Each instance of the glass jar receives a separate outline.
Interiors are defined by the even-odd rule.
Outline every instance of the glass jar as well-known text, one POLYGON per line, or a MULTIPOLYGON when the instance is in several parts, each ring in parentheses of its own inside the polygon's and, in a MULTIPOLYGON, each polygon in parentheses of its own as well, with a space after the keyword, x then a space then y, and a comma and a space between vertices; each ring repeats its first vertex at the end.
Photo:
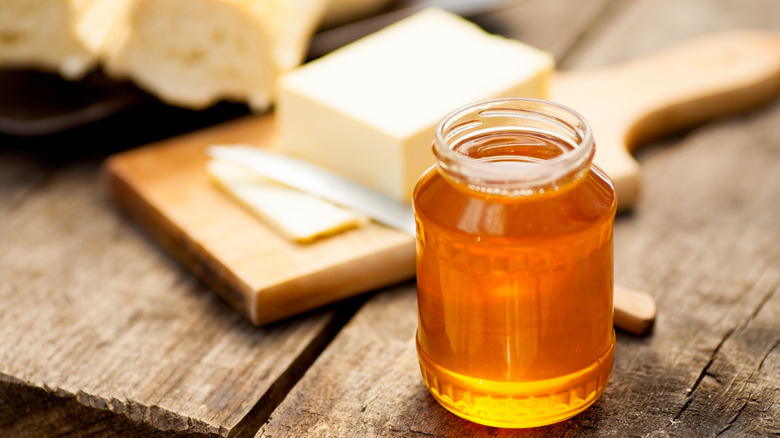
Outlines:
POLYGON ((530 99, 498 99, 467 105, 447 115, 438 125, 433 146, 438 162, 420 178, 412 197, 417 225, 417 275, 419 320, 417 350, 424 382, 434 397, 447 409, 468 420, 497 427, 534 427, 561 421, 583 411, 601 395, 608 381, 613 364, 615 341, 612 316, 613 272, 613 230, 616 201, 614 186, 605 173, 591 163, 595 148, 589 124, 574 111, 552 102, 530 99))

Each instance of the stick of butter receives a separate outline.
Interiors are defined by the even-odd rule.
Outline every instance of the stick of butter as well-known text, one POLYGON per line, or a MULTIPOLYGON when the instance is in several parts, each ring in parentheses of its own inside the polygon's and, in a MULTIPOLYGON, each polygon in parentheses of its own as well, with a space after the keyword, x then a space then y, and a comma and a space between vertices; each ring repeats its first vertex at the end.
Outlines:
POLYGON ((429 8, 291 71, 281 77, 278 91, 277 116, 281 145, 285 152, 301 157, 408 203, 417 178, 435 161, 431 149, 435 127, 440 119, 454 109, 465 104, 494 97, 524 97, 545 98, 554 63, 551 55, 515 40, 489 34, 463 18, 436 8, 429 8))
POLYGON ((223 191, 255 215, 276 232, 290 240, 301 243, 310 242, 318 238, 363 225, 369 221, 366 217, 302 192, 284 186, 236 165, 216 160, 212 160, 207 163, 207 171, 214 183, 223 191))

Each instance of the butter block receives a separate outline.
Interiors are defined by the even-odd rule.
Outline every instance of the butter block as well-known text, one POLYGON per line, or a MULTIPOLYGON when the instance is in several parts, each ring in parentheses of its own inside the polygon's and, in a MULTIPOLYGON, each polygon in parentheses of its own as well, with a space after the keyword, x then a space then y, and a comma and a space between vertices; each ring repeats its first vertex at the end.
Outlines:
POLYGON ((463 18, 436 8, 429 8, 289 72, 281 77, 278 88, 277 117, 281 146, 285 152, 308 160, 405 202, 410 202, 413 188, 418 178, 434 161, 431 147, 436 124, 446 114, 464 104, 495 97, 524 97, 545 98, 554 63, 551 55, 518 41, 490 34, 463 18))
POLYGON ((265 223, 268 227, 289 240, 301 243, 307 243, 319 238, 364 225, 369 221, 366 217, 307 194, 284 186, 236 165, 216 160, 210 160, 207 164, 207 172, 216 186, 265 223))

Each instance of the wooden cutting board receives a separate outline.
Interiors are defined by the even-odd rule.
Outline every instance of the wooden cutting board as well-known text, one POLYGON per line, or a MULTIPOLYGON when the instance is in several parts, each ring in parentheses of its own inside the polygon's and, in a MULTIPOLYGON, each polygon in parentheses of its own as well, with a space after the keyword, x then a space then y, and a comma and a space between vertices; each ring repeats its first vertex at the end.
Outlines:
MULTIPOLYGON (((104 164, 104 180, 111 198, 132 218, 254 324, 262 325, 350 296, 414 277, 415 269, 415 244, 411 236, 374 224, 309 244, 294 244, 283 239, 219 191, 210 182, 205 171, 207 146, 217 143, 250 143, 261 147, 276 148, 273 114, 253 116, 112 156, 104 164)), ((637 59, 593 71, 558 72, 553 81, 550 99, 571 106, 592 123, 597 145, 596 161, 614 179, 621 210, 627 209, 637 201, 640 191, 639 167, 629 152, 641 140, 765 103, 780 91, 780 35, 762 33, 731 33, 705 37, 637 59)))

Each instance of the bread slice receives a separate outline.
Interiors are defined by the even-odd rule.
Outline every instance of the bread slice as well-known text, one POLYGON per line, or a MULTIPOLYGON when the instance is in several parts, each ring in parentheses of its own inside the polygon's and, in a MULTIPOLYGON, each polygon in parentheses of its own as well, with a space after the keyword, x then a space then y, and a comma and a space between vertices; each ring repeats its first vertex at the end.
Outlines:
POLYGON ((195 109, 203 108, 223 99, 248 103, 254 110, 263 111, 272 103, 274 83, 280 74, 302 63, 311 36, 318 26, 327 5, 327 0, 134 0, 127 13, 111 31, 102 47, 106 72, 114 76, 128 78, 168 103, 195 109))
POLYGON ((263 111, 272 103, 274 85, 279 75, 298 66, 303 60, 311 37, 324 18, 344 21, 387 4, 390 0, 0 0, 0 65, 53 71, 70 80, 79 80, 102 62, 108 73, 120 79, 128 79, 170 104, 199 109, 224 99, 248 103, 254 110, 263 111))
POLYGON ((105 54, 106 50, 106 42, 109 34, 126 19, 125 16, 135 0, 80 0, 86 3, 79 20, 73 24, 75 28, 75 33, 81 41, 82 44, 101 61, 105 54))
POLYGON ((78 80, 95 67, 98 63, 97 55, 85 44, 78 34, 77 28, 84 16, 96 0, 3 0, 0 9, 0 64, 20 68, 34 68, 57 72, 66 79, 78 80))

